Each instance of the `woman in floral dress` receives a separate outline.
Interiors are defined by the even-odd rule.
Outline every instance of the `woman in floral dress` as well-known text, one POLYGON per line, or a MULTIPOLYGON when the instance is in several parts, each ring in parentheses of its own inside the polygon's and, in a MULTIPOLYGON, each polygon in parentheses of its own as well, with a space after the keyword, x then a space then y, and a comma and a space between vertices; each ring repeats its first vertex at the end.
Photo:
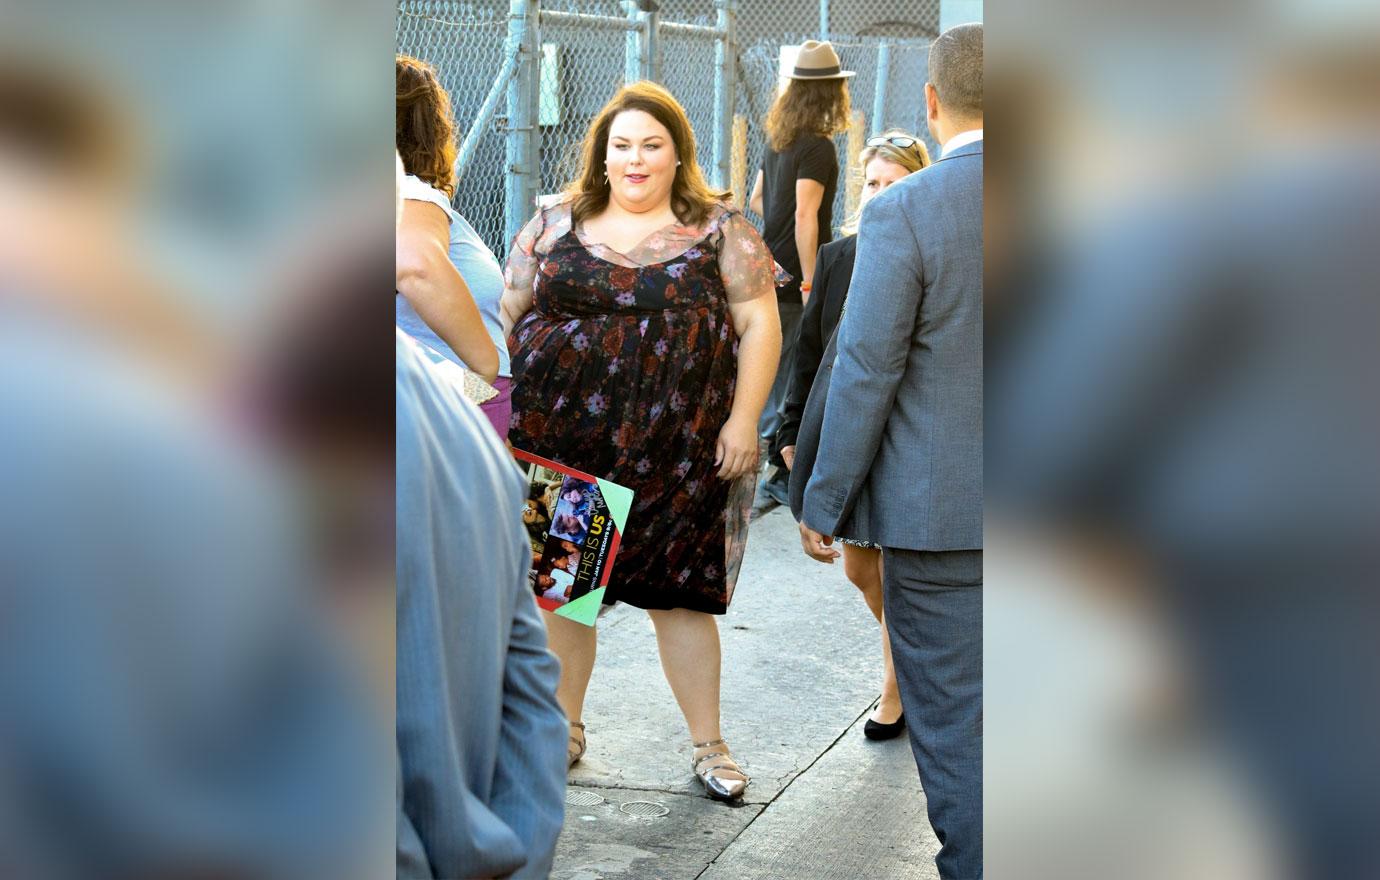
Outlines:
MULTIPOLYGON (((508 264, 502 312, 512 354, 514 389, 510 440, 514 446, 627 486, 636 493, 605 602, 621 601, 647 610, 656 629, 664 671, 687 721, 695 750, 692 765, 711 797, 728 800, 740 797, 749 780, 729 755, 719 727, 720 648, 715 616, 727 611, 743 550, 757 458, 756 423, 771 387, 781 342, 771 255, 752 226, 708 187, 695 161, 694 138, 684 111, 666 89, 646 82, 624 87, 592 122, 583 147, 583 169, 559 203, 542 208, 518 236, 508 264)), ((596 653, 596 629, 546 613, 551 646, 563 663, 559 697, 571 722, 570 764, 586 750, 581 711, 596 653)))

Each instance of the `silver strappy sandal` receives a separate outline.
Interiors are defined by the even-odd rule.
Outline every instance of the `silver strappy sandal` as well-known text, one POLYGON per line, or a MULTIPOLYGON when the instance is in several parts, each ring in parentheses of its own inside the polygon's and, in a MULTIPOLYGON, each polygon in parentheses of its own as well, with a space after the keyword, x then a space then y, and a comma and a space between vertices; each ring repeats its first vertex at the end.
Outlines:
POLYGON ((586 751, 585 725, 581 722, 575 721, 570 723, 571 731, 568 746, 568 769, 580 760, 586 751), (577 727, 581 735, 577 738, 573 732, 577 727))
POLYGON ((740 798, 750 782, 748 776, 729 754, 724 739, 718 739, 713 741, 693 744, 695 749, 723 747, 723 751, 715 751, 696 758, 692 758, 692 771, 703 785, 710 798, 723 801, 734 801, 740 798), (744 779, 729 779, 713 775, 716 770, 729 770, 743 775, 744 779), (712 759, 722 759, 717 763, 704 767, 712 759))

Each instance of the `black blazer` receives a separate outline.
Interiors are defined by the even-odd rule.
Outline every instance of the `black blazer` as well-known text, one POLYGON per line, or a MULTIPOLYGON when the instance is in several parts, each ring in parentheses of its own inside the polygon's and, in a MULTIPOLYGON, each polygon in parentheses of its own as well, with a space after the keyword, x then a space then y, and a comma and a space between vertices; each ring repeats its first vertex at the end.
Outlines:
POLYGON ((787 369, 791 371, 785 399, 782 404, 782 421, 771 451, 772 459, 779 462, 780 449, 796 444, 803 412, 826 347, 840 320, 853 272, 856 249, 856 235, 851 235, 822 246, 818 252, 811 293, 802 313, 793 360, 787 369))

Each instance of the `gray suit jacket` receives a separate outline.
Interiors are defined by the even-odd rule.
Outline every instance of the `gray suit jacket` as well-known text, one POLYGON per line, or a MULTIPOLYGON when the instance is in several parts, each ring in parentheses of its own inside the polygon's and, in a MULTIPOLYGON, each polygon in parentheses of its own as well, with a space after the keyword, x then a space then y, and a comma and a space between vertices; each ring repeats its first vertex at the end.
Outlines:
POLYGON ((397 659, 396 730, 398 758, 397 878, 546 877, 550 873, 556 841, 564 819, 567 725, 555 696, 560 665, 547 648, 545 630, 526 579, 531 554, 520 518, 526 483, 483 415, 455 389, 438 381, 424 357, 400 337, 396 357, 396 491, 397 659))
POLYGON ((982 547, 983 234, 982 215, 982 142, 958 148, 929 167, 898 182, 868 204, 860 226, 856 263, 847 306, 838 330, 837 355, 825 409, 818 454, 805 493, 801 521, 820 532, 868 539, 886 547, 916 550, 976 549, 982 547))

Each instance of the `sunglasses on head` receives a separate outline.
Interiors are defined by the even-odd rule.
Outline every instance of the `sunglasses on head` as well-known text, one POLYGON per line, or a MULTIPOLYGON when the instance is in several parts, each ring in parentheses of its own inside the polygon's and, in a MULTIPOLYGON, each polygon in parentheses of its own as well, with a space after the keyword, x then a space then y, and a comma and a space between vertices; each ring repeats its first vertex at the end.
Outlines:
POLYGON ((870 138, 866 142, 866 146, 871 147, 878 147, 889 144, 899 148, 906 149, 914 146, 918 141, 914 138, 903 136, 879 136, 870 138))

